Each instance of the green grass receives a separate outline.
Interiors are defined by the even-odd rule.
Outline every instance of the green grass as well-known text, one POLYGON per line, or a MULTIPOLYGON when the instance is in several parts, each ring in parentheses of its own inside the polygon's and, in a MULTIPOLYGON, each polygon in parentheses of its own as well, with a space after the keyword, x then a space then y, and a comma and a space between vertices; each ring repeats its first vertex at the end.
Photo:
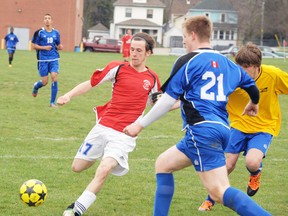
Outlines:
MULTIPOLYGON (((23 51, 16 52, 12 68, 8 68, 8 56, 5 50, 0 50, 0 152, 1 184, 0 197, 1 214, 10 216, 25 215, 50 216, 61 215, 64 209, 80 195, 95 173, 96 165, 80 174, 73 173, 70 168, 74 156, 78 148, 89 131, 95 123, 95 118, 91 107, 102 104, 108 100, 111 94, 111 84, 104 85, 80 97, 75 98, 68 104, 58 109, 49 108, 50 90, 50 85, 41 89, 37 98, 33 98, 31 94, 33 83, 39 79, 36 67, 35 52, 23 51), (35 178, 44 182, 48 189, 48 197, 45 203, 36 208, 24 206, 19 197, 19 189, 22 183, 30 178, 35 178)), ((130 172, 122 177, 109 177, 102 191, 98 194, 96 202, 89 209, 85 215, 90 216, 104 215, 135 216, 147 216, 152 215, 155 185, 154 163, 158 155, 169 147, 175 144, 183 135, 179 111, 169 112, 165 117, 150 126, 140 134, 135 151, 130 154, 130 172)), ((283 118, 281 134, 274 141, 264 162, 261 188, 254 199, 274 215, 288 215, 287 200, 288 202, 287 181, 288 174, 287 145, 288 136, 286 132, 288 128, 288 116, 287 112, 288 100, 287 96, 280 96, 283 118)), ((76 53, 62 52, 60 61, 59 90, 60 96, 82 81, 88 80, 95 69, 103 67, 111 60, 122 59, 121 54, 93 53, 76 53)), ((175 173, 175 192, 170 212, 170 216, 203 215, 197 209, 207 195, 192 167, 175 173)), ((158 73, 162 82, 168 77, 172 65, 177 57, 165 56, 152 56, 146 64, 158 73)), ((247 174, 242 156, 237 167, 230 177, 233 186, 245 191, 248 178, 247 174)), ((212 212, 206 213, 210 216, 237 215, 221 205, 217 205, 212 212)), ((288 63, 282 59, 270 60, 265 59, 264 63, 273 64, 288 72, 288 63)))

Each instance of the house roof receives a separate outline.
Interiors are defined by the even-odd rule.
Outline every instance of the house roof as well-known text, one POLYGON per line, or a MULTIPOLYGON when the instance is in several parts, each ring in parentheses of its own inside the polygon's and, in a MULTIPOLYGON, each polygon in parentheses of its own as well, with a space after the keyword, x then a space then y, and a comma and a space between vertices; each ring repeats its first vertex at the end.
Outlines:
POLYGON ((159 27, 162 25, 158 25, 150 21, 143 19, 131 19, 121 22, 115 24, 118 25, 134 26, 142 26, 155 27, 159 27))
POLYGON ((109 31, 109 29, 105 27, 102 23, 99 23, 94 26, 88 29, 89 30, 93 30, 96 31, 94 30, 99 31, 109 31))
POLYGON ((235 10, 229 0, 203 0, 203 1, 193 7, 193 9, 208 10, 212 10, 229 11, 235 11, 235 10))
POLYGON ((164 8, 166 7, 164 3, 159 0, 147 0, 147 3, 134 3, 133 0, 118 0, 112 5, 117 6, 125 6, 142 7, 160 7, 164 8))
POLYGON ((173 2, 172 0, 171 10, 170 14, 181 15, 185 15, 188 11, 189 9, 194 7, 195 5, 201 1, 202 0, 190 0, 190 4, 187 4, 187 0, 174 0, 173 2))

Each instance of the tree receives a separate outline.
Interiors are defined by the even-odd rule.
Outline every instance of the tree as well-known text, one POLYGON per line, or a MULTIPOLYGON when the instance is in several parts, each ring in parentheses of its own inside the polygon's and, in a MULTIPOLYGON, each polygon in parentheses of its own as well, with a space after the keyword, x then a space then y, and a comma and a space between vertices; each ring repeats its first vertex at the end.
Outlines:
POLYGON ((106 27, 109 29, 111 23, 113 19, 113 10, 114 12, 113 3, 117 0, 84 0, 84 16, 83 31, 83 35, 86 36, 87 32, 88 29, 95 25, 99 23, 101 23, 106 27))

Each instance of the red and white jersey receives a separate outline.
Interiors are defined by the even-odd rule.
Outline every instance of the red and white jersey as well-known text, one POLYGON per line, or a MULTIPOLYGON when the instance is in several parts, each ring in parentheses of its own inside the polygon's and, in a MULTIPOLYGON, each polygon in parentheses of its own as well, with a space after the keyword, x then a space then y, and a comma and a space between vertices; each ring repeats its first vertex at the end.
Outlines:
POLYGON ((98 123, 107 127, 113 128, 115 130, 122 132, 124 128, 137 120, 143 113, 146 107, 149 96, 152 93, 160 91, 160 82, 157 74, 148 68, 143 72, 138 72, 127 62, 117 62, 115 61, 110 63, 103 69, 99 69, 94 72, 90 80, 92 87, 96 86, 106 81, 110 81, 113 83, 112 96, 111 100, 103 106, 96 107, 96 112, 98 119, 98 123))
POLYGON ((123 52, 125 50, 130 50, 131 41, 132 37, 132 35, 129 35, 127 34, 122 37, 122 42, 123 50, 122 48, 123 52))

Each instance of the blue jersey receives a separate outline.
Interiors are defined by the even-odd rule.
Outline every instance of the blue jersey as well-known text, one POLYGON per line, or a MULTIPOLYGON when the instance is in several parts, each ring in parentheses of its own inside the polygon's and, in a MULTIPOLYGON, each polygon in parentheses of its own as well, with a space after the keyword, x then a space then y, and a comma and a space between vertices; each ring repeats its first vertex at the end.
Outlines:
POLYGON ((59 54, 56 45, 58 45, 61 43, 60 40, 60 32, 54 29, 53 28, 51 32, 46 31, 44 28, 38 30, 34 33, 34 35, 32 39, 32 43, 36 44, 40 46, 48 46, 50 45, 52 47, 51 50, 37 50, 37 57, 38 61, 50 61, 59 60, 59 54))
POLYGON ((6 35, 5 40, 6 48, 9 50, 16 50, 16 45, 19 41, 17 37, 14 33, 10 33, 6 35))
POLYGON ((238 87, 245 88, 255 85, 255 81, 240 67, 226 57, 210 49, 201 49, 187 54, 179 58, 175 63, 170 77, 162 87, 162 91, 165 92, 175 99, 181 99, 181 110, 184 126, 188 125, 194 125, 201 122, 215 122, 223 124, 228 127, 228 115, 226 109, 226 105, 228 100, 228 96, 238 87))

